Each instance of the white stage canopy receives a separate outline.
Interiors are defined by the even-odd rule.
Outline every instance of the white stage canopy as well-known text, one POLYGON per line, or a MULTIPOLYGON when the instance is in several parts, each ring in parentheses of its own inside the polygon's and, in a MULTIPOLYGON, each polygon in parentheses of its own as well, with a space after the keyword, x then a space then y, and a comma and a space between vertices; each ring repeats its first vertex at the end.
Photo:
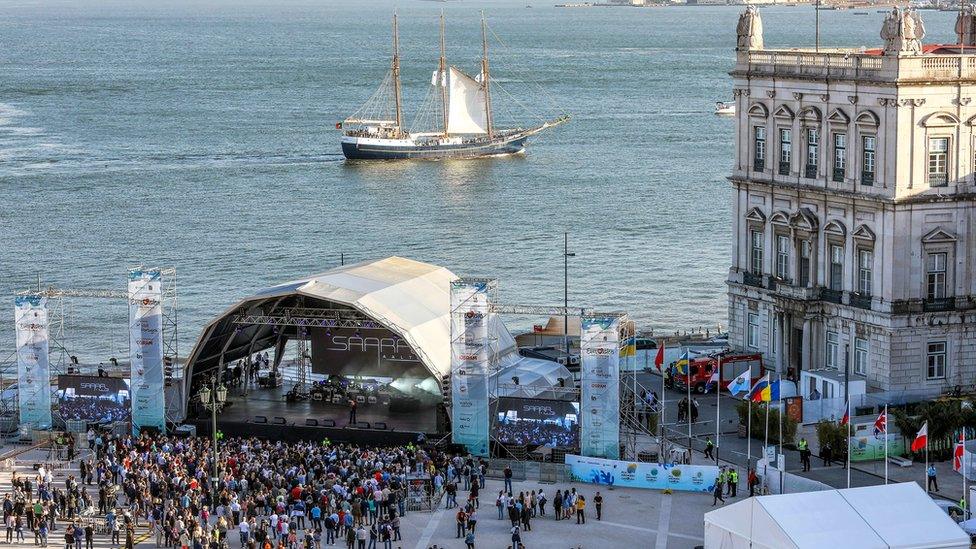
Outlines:
POLYGON ((939 508, 916 482, 857 488, 753 497, 704 514, 706 549, 773 548, 823 548, 856 547, 860 549, 883 548, 970 548, 970 537, 943 511, 939 508))

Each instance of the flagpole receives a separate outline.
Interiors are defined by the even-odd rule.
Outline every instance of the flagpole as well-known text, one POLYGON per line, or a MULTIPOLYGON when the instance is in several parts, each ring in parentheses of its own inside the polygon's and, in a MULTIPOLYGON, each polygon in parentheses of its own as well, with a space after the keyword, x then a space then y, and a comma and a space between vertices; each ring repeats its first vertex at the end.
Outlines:
MULTIPOLYGON (((779 425, 779 445, 777 457, 777 469, 779 464, 779 456, 782 455, 783 437, 783 419, 784 409, 781 398, 776 398, 779 405, 778 411, 779 425)), ((784 457, 783 469, 780 473, 780 494, 784 493, 784 487, 786 463, 784 457)), ((778 374, 778 382, 779 390, 782 391, 781 374, 778 374)), ((778 393, 776 397, 781 397, 778 393)))
MULTIPOLYGON (((764 439, 763 456, 766 461, 766 469, 768 472, 768 448, 769 414, 770 402, 765 402, 764 400, 766 409, 765 418, 764 439)), ((768 376, 767 378, 767 388, 768 386, 768 376)))
MULTIPOLYGON (((750 397, 749 399, 747 393, 747 461, 747 469, 752 469, 751 464, 751 404, 752 402, 750 397)), ((749 382, 751 387, 751 366, 749 379, 750 378, 749 382)))
POLYGON ((925 444, 925 472, 923 477, 925 484, 925 490, 927 494, 929 491, 929 484, 927 480, 928 476, 927 474, 929 466, 928 438, 927 433, 927 422, 922 426, 926 429, 925 444))
POLYGON ((721 374, 722 358, 721 353, 718 358, 717 364, 718 380, 716 384, 716 427, 715 449, 714 453, 716 466, 719 464, 720 420, 720 404, 722 376, 721 374))
POLYGON ((668 463, 666 453, 667 442, 665 421, 666 395, 665 375, 663 359, 665 351, 665 341, 660 340, 662 361, 660 365, 656 364, 661 374, 662 382, 662 390, 659 401, 660 415, 659 419, 661 435, 661 463, 668 463))
MULTIPOLYGON (((686 348, 683 356, 686 358, 685 380, 687 391, 687 398, 686 413, 688 425, 688 462, 690 465, 693 453, 692 416, 692 406, 691 391, 690 354, 686 348)), ((679 364, 681 359, 679 358, 679 364)))
POLYGON ((851 444, 850 438, 851 413, 850 400, 848 396, 847 407, 848 422, 845 426, 845 433, 847 450, 846 462, 847 474, 847 488, 850 488, 851 474, 850 462, 851 444))
POLYGON ((888 418, 888 406, 889 405, 885 404, 884 413, 885 417, 884 430, 885 458, 885 484, 888 485, 888 460, 889 456, 888 451, 888 424, 887 426, 888 418))

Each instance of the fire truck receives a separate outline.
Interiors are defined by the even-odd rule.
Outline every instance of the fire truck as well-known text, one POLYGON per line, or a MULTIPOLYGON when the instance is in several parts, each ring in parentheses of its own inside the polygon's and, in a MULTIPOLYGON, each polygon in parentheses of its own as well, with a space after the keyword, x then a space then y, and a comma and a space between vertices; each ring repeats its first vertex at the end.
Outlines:
MULTIPOLYGON (((677 372, 676 363, 672 363, 669 371, 674 389, 687 390, 687 385, 690 381, 692 391, 701 394, 705 393, 709 382, 715 369, 721 363, 719 380, 722 390, 726 388, 732 380, 751 368, 751 385, 758 381, 765 374, 765 370, 761 354, 740 354, 728 352, 723 352, 691 359, 688 374, 681 374, 677 372)), ((714 387, 708 390, 714 391, 714 387)))

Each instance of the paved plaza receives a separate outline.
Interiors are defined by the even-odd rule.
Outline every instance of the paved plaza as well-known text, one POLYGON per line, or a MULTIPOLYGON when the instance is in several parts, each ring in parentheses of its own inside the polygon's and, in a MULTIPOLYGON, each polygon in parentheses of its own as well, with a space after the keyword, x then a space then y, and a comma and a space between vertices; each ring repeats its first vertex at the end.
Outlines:
MULTIPOLYGON (((517 480, 513 485, 513 493, 544 489, 550 499, 557 489, 575 488, 587 498, 586 524, 576 525, 576 519, 555 521, 548 504, 549 517, 537 517, 531 521, 531 531, 521 533, 523 544, 528 549, 604 549, 609 547, 632 548, 691 548, 703 544, 703 514, 712 508, 712 495, 677 492, 668 496, 656 490, 614 489, 579 483, 549 484, 517 480), (603 519, 598 522, 592 500, 598 488, 604 498, 603 519)), ((393 542, 396 549, 426 549, 435 545, 439 548, 465 548, 464 540, 456 538, 455 510, 443 508, 443 504, 433 512, 408 512, 401 521, 402 541, 393 542)), ((503 487, 503 480, 489 478, 481 494, 481 506, 477 513, 476 548, 504 549, 511 545, 510 523, 507 519, 499 520, 494 498, 503 487)), ((15 469, 19 475, 34 475, 33 464, 45 461, 49 454, 47 450, 31 450, 18 456, 15 469)), ((137 530, 137 547, 156 547, 155 537, 150 535, 143 520, 137 530)), ((68 474, 77 474, 77 460, 71 468, 56 471, 54 483, 62 488, 68 474)), ((63 523, 59 521, 57 530, 49 536, 49 547, 63 547, 63 523)), ((107 549, 113 547, 107 534, 97 534, 94 545, 95 549, 107 549)), ((11 471, 1 471, 0 476, 0 494, 10 490, 11 471)), ((231 531, 229 541, 232 548, 240 549, 240 541, 236 531, 231 531)), ((33 534, 26 531, 27 545, 33 545, 33 534)), ((1 454, 17 447, 9 445, 0 449, 1 454)), ((458 499, 466 498, 467 493, 460 490, 458 499)), ((345 548, 344 541, 334 547, 345 548)))

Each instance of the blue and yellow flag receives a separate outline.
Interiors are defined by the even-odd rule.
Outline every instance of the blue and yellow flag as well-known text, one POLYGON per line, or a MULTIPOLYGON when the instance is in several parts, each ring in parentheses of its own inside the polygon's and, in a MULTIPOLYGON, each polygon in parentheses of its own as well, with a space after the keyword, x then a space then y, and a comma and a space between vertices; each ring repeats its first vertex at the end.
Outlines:
POLYGON ((633 336, 626 339, 623 346, 620 349, 620 358, 627 358, 636 356, 636 336, 633 336))
POLYGON ((678 360, 675 365, 677 372, 681 375, 687 375, 689 370, 690 358, 689 352, 685 351, 678 360))

